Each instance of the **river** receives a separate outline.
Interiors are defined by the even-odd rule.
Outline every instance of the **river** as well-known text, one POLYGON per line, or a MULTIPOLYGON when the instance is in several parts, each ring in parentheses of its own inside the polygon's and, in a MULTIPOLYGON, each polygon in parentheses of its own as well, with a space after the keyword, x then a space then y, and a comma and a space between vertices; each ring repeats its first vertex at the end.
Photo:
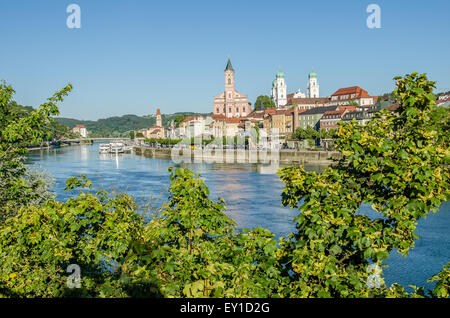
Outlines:
MULTIPOLYGON (((270 166, 258 164, 209 164, 203 163, 177 164, 167 159, 148 158, 132 154, 114 155, 99 155, 97 144, 28 152, 28 164, 36 168, 43 168, 52 174, 55 179, 54 191, 58 200, 64 201, 74 193, 64 192, 65 182, 69 177, 84 174, 91 180, 94 186, 108 190, 124 191, 130 194, 139 202, 143 203, 149 200, 160 202, 167 198, 167 189, 170 182, 167 168, 171 166, 189 168, 200 174, 210 189, 210 197, 215 201, 219 196, 225 199, 227 208, 226 214, 235 220, 239 229, 260 226, 270 230, 278 237, 284 236, 296 229, 292 220, 299 211, 281 206, 281 192, 284 185, 270 166)), ((445 202, 438 213, 430 214, 426 219, 420 220, 416 232, 420 237, 416 242, 415 248, 404 258, 394 251, 386 263, 390 266, 383 271, 387 285, 396 282, 406 287, 410 285, 432 287, 426 280, 441 270, 443 265, 450 261, 450 202, 445 202)), ((309 165, 305 169, 319 171, 325 167, 309 165)), ((362 206, 362 212, 371 213, 370 206, 362 206)))

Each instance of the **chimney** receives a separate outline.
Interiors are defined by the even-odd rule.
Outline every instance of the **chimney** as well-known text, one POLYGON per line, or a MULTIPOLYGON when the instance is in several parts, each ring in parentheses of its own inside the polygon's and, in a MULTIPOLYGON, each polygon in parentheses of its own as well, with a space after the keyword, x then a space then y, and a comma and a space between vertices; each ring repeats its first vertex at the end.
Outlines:
POLYGON ((293 121, 293 133, 295 132, 299 125, 298 106, 299 105, 295 105, 294 107, 293 116, 294 116, 293 121))

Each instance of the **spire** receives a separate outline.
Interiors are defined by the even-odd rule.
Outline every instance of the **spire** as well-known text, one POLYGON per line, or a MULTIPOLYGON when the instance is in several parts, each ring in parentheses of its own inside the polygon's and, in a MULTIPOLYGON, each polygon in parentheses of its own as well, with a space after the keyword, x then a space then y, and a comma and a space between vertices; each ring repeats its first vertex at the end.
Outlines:
POLYGON ((234 71, 234 70, 231 64, 230 58, 228 58, 228 61, 225 71, 229 70, 234 71))

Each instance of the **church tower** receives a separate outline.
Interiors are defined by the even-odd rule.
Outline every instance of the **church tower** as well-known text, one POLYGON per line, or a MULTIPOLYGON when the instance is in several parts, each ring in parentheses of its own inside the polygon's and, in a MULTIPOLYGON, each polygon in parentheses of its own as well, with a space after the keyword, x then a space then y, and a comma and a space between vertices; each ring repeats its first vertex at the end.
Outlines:
POLYGON ((314 71, 314 70, 310 73, 309 74, 309 80, 307 88, 307 98, 319 98, 319 85, 317 79, 317 75, 314 71))
POLYGON ((228 60, 225 71, 225 91, 230 91, 234 90, 234 72, 235 72, 231 64, 231 62, 229 58, 228 60))
POLYGON ((250 104, 246 96, 236 91, 235 86, 235 71, 232 66, 229 58, 224 72, 225 78, 225 88, 224 92, 214 98, 213 105, 213 115, 223 115, 228 118, 233 117, 244 117, 251 112, 250 108, 250 104))
POLYGON ((160 109, 158 107, 156 114, 156 126, 161 127, 162 127, 162 121, 160 109))
POLYGON ((226 117, 231 117, 233 112, 234 106, 234 90, 235 92, 234 85, 234 78, 235 72, 231 64, 231 62, 229 58, 228 60, 225 71, 225 104, 225 113, 226 117))
POLYGON ((272 86, 271 96, 277 108, 278 108, 287 104, 287 87, 285 82, 284 73, 280 71, 276 73, 276 79, 273 81, 272 86))

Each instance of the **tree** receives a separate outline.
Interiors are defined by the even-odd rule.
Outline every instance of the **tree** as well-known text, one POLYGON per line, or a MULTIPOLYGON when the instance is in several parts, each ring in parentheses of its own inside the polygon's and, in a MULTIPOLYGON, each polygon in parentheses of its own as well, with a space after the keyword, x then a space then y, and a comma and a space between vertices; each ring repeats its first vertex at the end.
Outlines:
POLYGON ((331 138, 333 139, 337 137, 337 129, 331 128, 328 130, 321 128, 319 132, 317 133, 317 137, 320 138, 331 138))
POLYGON ((156 273, 160 293, 167 297, 268 297, 277 294, 282 285, 282 280, 279 276, 281 270, 276 260, 276 242, 270 232, 264 229, 246 230, 236 234, 234 221, 225 215, 225 201, 220 198, 215 202, 209 198, 209 190, 204 181, 190 170, 169 168, 171 183, 168 201, 152 218, 145 228, 146 248, 142 250, 142 255, 147 255, 139 270, 146 273, 156 273))
POLYGON ((180 114, 182 115, 178 115, 174 118, 173 122, 174 121, 176 127, 179 127, 180 123, 186 118, 189 116, 186 114, 180 114))
POLYGON ((434 123, 434 127, 433 128, 438 132, 441 137, 445 137, 445 136, 450 130, 450 108, 442 106, 434 106, 431 111, 430 113, 430 117, 433 123, 434 123))
POLYGON ((276 106, 272 99, 269 96, 265 95, 261 95, 259 96, 258 96, 254 104, 255 106, 255 110, 260 107, 261 104, 261 102, 264 108, 265 109, 272 108, 276 108, 276 106))
POLYGON ((109 195, 103 190, 93 194, 82 189, 90 189, 91 183, 83 175, 79 178, 70 178, 67 182, 66 191, 80 189, 81 193, 76 197, 68 199, 65 203, 50 200, 41 206, 22 208, 18 214, 8 219, 0 230, 0 297, 113 297, 142 296, 158 296, 158 290, 154 288, 150 277, 142 280, 128 270, 134 264, 126 257, 132 257, 134 251, 142 246, 143 217, 137 212, 137 206, 127 194, 109 195), (78 265, 81 276, 81 288, 69 288, 67 269, 70 264, 78 265))
MULTIPOLYGON (((279 172, 281 179, 286 185, 283 191, 282 203, 302 211, 296 218, 298 232, 282 240, 280 254, 286 271, 293 274, 290 286, 291 296, 312 297, 366 297, 375 295, 400 297, 405 295, 404 289, 397 285, 386 287, 380 276, 378 288, 369 289, 367 282, 374 264, 381 270, 391 251, 395 249, 405 256, 414 245, 414 240, 419 237, 414 233, 418 220, 439 207, 449 196, 449 170, 444 168, 449 164, 448 133, 440 138, 429 115, 435 100, 432 90, 436 83, 428 81, 426 75, 415 73, 397 79, 395 94, 401 103, 396 114, 383 110, 364 126, 358 125, 355 120, 347 123, 340 123, 336 145, 343 157, 336 165, 327 169, 320 174, 305 171, 302 167, 286 167, 279 172), (362 203, 369 204, 379 213, 379 217, 373 219, 358 213, 362 203)), ((449 274, 448 269, 437 275, 439 295, 448 295, 448 280, 449 274)), ((416 295, 425 295, 424 291, 419 289, 416 295)))
POLYGON ((319 138, 319 133, 310 126, 309 126, 305 129, 299 127, 296 129, 293 135, 293 138, 299 140, 313 139, 314 140, 318 138, 319 138))
POLYGON ((39 144, 44 138, 47 139, 51 137, 53 133, 49 127, 53 120, 51 116, 59 114, 57 103, 62 101, 72 88, 71 83, 60 91, 56 93, 37 109, 28 109, 26 114, 17 111, 17 104, 11 100, 15 92, 12 87, 1 81, 0 86, 0 194, 0 223, 15 213, 21 207, 36 201, 42 195, 35 190, 43 183, 35 178, 25 178, 26 169, 23 163, 27 144, 39 144))
POLYGON ((171 184, 167 204, 150 215, 142 214, 143 207, 138 207, 131 197, 126 194, 111 195, 102 190, 92 194, 91 182, 83 176, 71 178, 66 182, 66 191, 80 190, 79 195, 64 202, 50 200, 41 206, 24 208, 15 216, 7 220, 0 230, 0 296, 13 297, 238 297, 268 297, 278 294, 283 284, 280 267, 277 263, 277 246, 272 234, 265 229, 246 230, 236 234, 234 221, 226 216, 224 202, 221 198, 216 203, 209 198, 209 191, 205 183, 191 171, 184 169, 175 170, 170 169, 171 184), (66 268, 71 264, 78 266, 81 274, 80 288, 68 288, 66 268))

